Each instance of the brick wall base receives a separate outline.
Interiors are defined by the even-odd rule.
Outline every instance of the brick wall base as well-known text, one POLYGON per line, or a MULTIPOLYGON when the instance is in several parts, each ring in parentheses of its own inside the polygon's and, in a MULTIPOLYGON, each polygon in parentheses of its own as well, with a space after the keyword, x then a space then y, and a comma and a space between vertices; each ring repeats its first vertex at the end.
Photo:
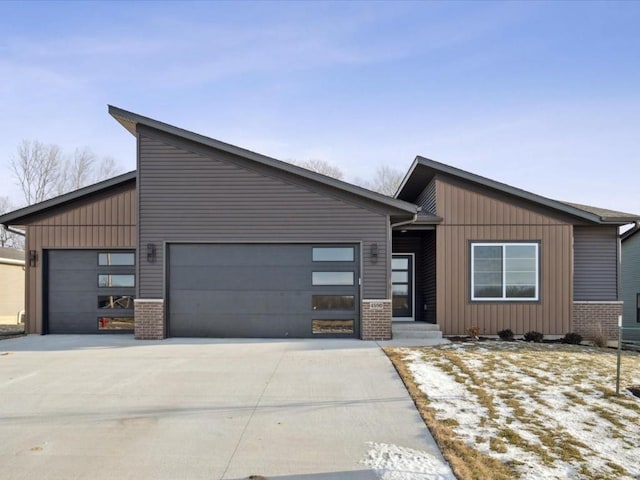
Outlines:
POLYGON ((160 340, 166 338, 164 316, 164 299, 135 299, 134 304, 135 321, 134 324, 134 335, 135 339, 146 340, 160 340))
POLYGON ((618 338, 618 316, 623 314, 623 301, 595 302, 587 302, 573 301, 573 331, 580 334, 586 339, 592 339, 597 335, 603 335, 606 340, 614 340, 618 338))
POLYGON ((382 299, 380 300, 366 300, 362 300, 361 311, 361 340, 390 340, 392 337, 392 307, 391 300, 382 299))

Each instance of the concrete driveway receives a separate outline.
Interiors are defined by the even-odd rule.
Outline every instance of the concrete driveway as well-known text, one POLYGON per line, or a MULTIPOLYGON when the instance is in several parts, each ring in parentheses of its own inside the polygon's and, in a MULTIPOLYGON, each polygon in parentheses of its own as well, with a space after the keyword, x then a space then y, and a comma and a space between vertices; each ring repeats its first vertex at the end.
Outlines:
MULTIPOLYGON (((0 341, 0 478, 9 479, 244 479, 258 474, 270 480, 370 479, 383 478, 386 459, 383 444, 417 450, 431 459, 443 462, 439 453, 393 367, 376 343, 346 340, 241 340, 173 339, 158 342, 135 341, 129 336, 32 336, 0 341)), ((393 476, 388 478, 434 479, 443 477, 414 472, 415 476, 393 476)))

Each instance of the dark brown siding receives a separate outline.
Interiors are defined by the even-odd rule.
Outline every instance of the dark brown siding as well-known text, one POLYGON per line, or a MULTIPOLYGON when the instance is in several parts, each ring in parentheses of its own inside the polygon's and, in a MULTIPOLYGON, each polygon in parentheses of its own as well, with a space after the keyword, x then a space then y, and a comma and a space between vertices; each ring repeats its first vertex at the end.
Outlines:
POLYGON ((26 225, 27 239, 26 251, 35 250, 38 256, 37 267, 26 266, 26 294, 27 330, 31 333, 41 333, 43 313, 42 270, 43 249, 66 248, 136 248, 136 216, 135 183, 133 183, 74 202, 69 206, 62 206, 33 219, 26 225))
POLYGON ((548 334, 564 334, 571 329, 572 289, 572 225, 561 220, 524 207, 520 204, 511 204, 507 198, 473 188, 465 188, 464 184, 442 178, 437 178, 437 214, 445 220, 436 229, 437 261, 437 320, 445 334, 466 334, 470 327, 476 325, 481 328, 481 333, 495 335, 500 330, 509 328, 519 335, 533 329, 548 334), (540 241, 540 301, 530 303, 470 302, 470 241, 540 241))
POLYGON ((613 301, 618 299, 618 229, 614 226, 594 226, 592 227, 575 227, 574 232, 574 299, 578 301, 613 301))
POLYGON ((363 298, 388 298, 387 238, 389 229, 388 217, 384 212, 350 198, 337 190, 295 177, 215 149, 204 147, 146 128, 139 131, 139 153, 140 245, 139 298, 164 298, 163 242, 237 243, 306 242, 331 242, 362 243, 363 298), (145 249, 148 243, 156 244, 158 257, 154 263, 147 263, 145 249), (372 244, 378 244, 378 261, 372 261, 369 252, 372 244))
POLYGON ((422 274, 423 254, 422 241, 422 237, 420 233, 408 233, 394 232, 393 239, 393 253, 404 254, 414 254, 414 277, 415 281, 414 290, 415 296, 414 300, 415 310, 415 321, 422 321, 424 300, 424 278, 422 274))
POLYGON ((436 231, 424 232, 423 241, 423 252, 422 273, 424 289, 424 302, 426 309, 423 313, 423 320, 432 323, 437 323, 436 310, 437 301, 436 290, 436 231))

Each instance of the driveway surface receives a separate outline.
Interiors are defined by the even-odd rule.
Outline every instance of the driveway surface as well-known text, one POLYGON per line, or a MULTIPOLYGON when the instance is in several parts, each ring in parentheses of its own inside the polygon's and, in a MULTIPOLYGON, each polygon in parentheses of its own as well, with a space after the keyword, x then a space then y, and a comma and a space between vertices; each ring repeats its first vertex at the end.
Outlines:
POLYGON ((386 459, 379 456, 380 444, 416 450, 437 461, 444 462, 390 362, 376 343, 351 340, 244 340, 170 339, 162 341, 135 341, 129 336, 44 336, 32 335, 0 342, 0 478, 9 479, 244 479, 260 475, 270 480, 319 480, 395 478, 430 479, 442 477, 419 473, 382 471, 386 459))

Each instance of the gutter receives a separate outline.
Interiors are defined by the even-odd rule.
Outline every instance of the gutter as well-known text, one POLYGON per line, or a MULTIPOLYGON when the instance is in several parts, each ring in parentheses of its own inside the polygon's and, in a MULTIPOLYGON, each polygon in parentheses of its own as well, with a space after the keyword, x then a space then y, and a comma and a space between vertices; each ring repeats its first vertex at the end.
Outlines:
POLYGON ((9 226, 5 224, 3 224, 4 227, 8 232, 13 233, 19 235, 23 237, 26 237, 26 232, 14 229, 9 226))
POLYGON ((391 229, 395 228, 396 227, 411 224, 415 223, 417 221, 418 213, 416 212, 411 220, 404 221, 393 224, 391 224, 391 229))
POLYGON ((0 264, 12 265, 25 266, 25 261, 23 260, 10 259, 4 258, 0 258, 0 264))

